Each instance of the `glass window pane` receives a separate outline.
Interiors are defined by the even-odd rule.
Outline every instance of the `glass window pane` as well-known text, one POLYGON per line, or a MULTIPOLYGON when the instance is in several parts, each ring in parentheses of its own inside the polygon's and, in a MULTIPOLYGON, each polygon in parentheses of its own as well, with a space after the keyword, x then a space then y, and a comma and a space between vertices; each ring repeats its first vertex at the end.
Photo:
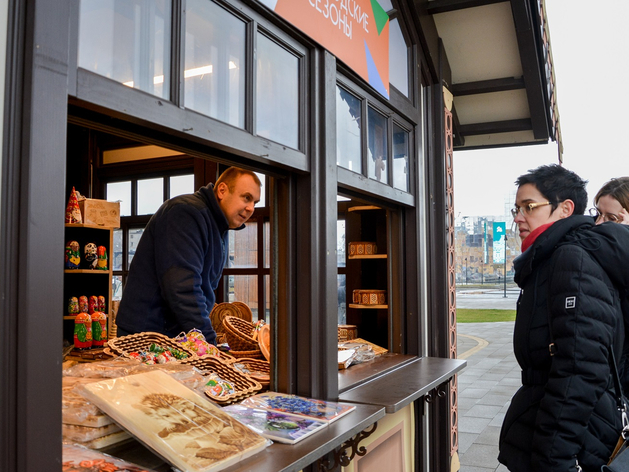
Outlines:
POLYGON ((398 19, 390 20, 389 39, 389 69, 390 73, 389 82, 397 89, 406 96, 408 96, 408 73, 409 69, 408 58, 408 47, 402 33, 398 19))
POLYGON ((257 34, 257 67, 256 90, 256 134, 269 139, 296 149, 299 145, 299 58, 295 56, 262 34, 257 34))
POLYGON ((393 181, 394 187, 407 192, 409 191, 409 133, 394 123, 393 126, 393 181))
POLYGON ((270 322, 270 308, 271 310, 270 301, 271 300, 270 293, 270 276, 266 274, 263 278, 263 282, 265 286, 265 298, 266 296, 264 314, 263 318, 268 325, 270 322))
POLYGON ((254 320, 258 319, 258 303, 257 280, 257 275, 229 275, 228 278, 229 298, 229 302, 237 301, 246 303, 252 311, 252 319, 254 320))
POLYGON ((346 308, 347 304, 346 285, 346 274, 337 274, 337 280, 338 302, 338 324, 342 325, 346 324, 346 308))
POLYGON ((346 267, 346 247, 345 224, 345 220, 337 220, 337 267, 346 267))
POLYGON ((369 149, 368 160, 368 177, 383 183, 388 183, 387 154, 387 118, 370 107, 368 109, 368 145, 369 149))
POLYGON ((393 8, 391 0, 378 0, 378 2, 383 9, 388 12, 389 11, 393 8))
POLYGON ((144 230, 144 228, 131 228, 128 235, 129 239, 128 256, 127 255, 128 263, 128 267, 130 267, 132 260, 137 248, 137 246, 140 240, 144 230))
POLYGON ((110 256, 112 260, 112 270, 117 271, 121 271, 123 268, 122 262, 123 248, 123 230, 119 229, 115 229, 113 233, 113 250, 110 256))
POLYGON ((78 66, 130 86, 163 98, 169 98, 171 2, 166 0, 154 0, 149 2, 144 0, 81 0, 80 13, 78 56, 78 66))
POLYGON ((260 201, 254 206, 257 208, 266 206, 265 197, 265 191, 267 183, 266 175, 256 172, 255 172, 262 184, 260 199, 260 201))
POLYGON ((246 24, 213 2, 206 0, 188 0, 186 4, 185 31, 184 101, 185 107, 241 128, 245 126, 245 50, 246 24))
POLYGON ((337 121, 337 165, 358 173, 362 173, 361 156, 361 101, 337 85, 336 115, 337 121))
POLYGON ((153 214, 161 205, 164 201, 163 178, 157 178, 153 179, 137 180, 137 214, 142 215, 153 214))
POLYGON ((131 181, 124 181, 122 182, 117 182, 107 183, 106 188, 106 193, 105 198, 109 201, 113 202, 118 201, 120 202, 120 216, 131 216, 131 181))
POLYGON ((257 221, 250 221, 245 224, 245 229, 237 231, 229 231, 229 254, 227 263, 227 267, 234 268, 238 268, 257 267, 258 248, 257 241, 257 221))
POLYGON ((172 198, 179 195, 185 194, 189 194, 194 193, 194 175, 190 174, 189 175, 177 176, 173 176, 169 178, 170 189, 168 198, 172 198))
POLYGON ((122 276, 113 276, 112 279, 112 300, 120 300, 122 296, 123 287, 122 284, 122 276))
POLYGON ((264 248, 265 246, 264 255, 264 268, 269 268, 270 266, 271 251, 270 250, 271 246, 270 227, 271 227, 270 222, 264 222, 264 248))

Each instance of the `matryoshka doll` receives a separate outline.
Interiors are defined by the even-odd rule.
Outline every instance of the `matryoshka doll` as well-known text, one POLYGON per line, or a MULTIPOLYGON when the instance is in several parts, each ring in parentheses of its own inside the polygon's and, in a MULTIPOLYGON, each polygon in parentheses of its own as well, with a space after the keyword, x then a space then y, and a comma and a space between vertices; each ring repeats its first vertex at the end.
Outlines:
POLYGON ((77 297, 72 297, 69 299, 68 306, 68 315, 75 315, 79 313, 80 312, 79 307, 79 302, 77 297))
POLYGON ((97 253, 97 247, 95 243, 87 243, 84 248, 84 257, 86 265, 86 268, 91 269, 95 269, 97 266, 97 262, 98 258, 97 253))
POLYGON ((83 312, 87 313, 89 309, 88 298, 88 297, 84 295, 79 297, 79 313, 83 312))
POLYGON ((90 316, 88 313, 82 312, 77 315, 75 319, 74 336, 74 345, 76 349, 88 349, 92 347, 92 321, 90 316))
POLYGON ((65 254, 65 269, 78 269, 81 261, 79 249, 80 249, 79 243, 76 241, 70 241, 66 243, 65 254))
POLYGON ((107 267, 108 264, 107 251, 105 246, 98 246, 97 251, 97 255, 98 257, 97 262, 96 269, 103 270, 108 270, 107 267))
POLYGON ((105 313, 106 311, 106 302, 105 297, 101 295, 102 296, 98 296, 98 311, 105 313))
POLYGON ((92 347, 103 347, 107 339, 107 317, 104 312, 97 311, 91 316, 92 322, 92 347))
POLYGON ((98 297, 96 296, 91 296, 89 297, 88 308, 88 312, 91 316, 95 311, 99 311, 98 308, 98 297))

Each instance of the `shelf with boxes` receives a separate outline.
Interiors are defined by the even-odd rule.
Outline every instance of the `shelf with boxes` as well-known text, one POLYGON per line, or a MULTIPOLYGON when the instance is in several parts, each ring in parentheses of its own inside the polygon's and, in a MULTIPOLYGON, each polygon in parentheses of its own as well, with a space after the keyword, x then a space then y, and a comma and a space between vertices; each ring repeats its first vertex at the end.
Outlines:
POLYGON ((347 324, 357 326, 357 336, 381 346, 388 346, 389 312, 389 307, 387 299, 388 279, 387 228, 387 211, 379 207, 370 205, 352 206, 347 209, 346 224, 346 238, 348 242, 347 257, 347 285, 348 299, 347 324))

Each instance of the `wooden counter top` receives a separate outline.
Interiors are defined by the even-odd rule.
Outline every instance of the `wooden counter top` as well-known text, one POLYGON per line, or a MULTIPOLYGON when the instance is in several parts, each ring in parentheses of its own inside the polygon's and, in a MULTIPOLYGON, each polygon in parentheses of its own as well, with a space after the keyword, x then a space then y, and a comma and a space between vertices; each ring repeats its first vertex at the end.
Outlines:
MULTIPOLYGON (((385 416, 385 410, 382 406, 372 405, 356 405, 356 409, 331 424, 325 429, 320 431, 293 445, 278 443, 274 443, 263 451, 222 470, 226 472, 296 472, 311 464, 340 446, 349 439, 366 429, 385 416)), ((133 442, 122 447, 112 447, 102 452, 160 471, 171 470, 166 464, 137 441, 133 442)))
POLYGON ((369 381, 338 395, 341 402, 377 405, 385 407, 387 413, 395 413, 447 380, 466 366, 467 360, 429 357, 415 359, 381 375, 374 377, 369 381))

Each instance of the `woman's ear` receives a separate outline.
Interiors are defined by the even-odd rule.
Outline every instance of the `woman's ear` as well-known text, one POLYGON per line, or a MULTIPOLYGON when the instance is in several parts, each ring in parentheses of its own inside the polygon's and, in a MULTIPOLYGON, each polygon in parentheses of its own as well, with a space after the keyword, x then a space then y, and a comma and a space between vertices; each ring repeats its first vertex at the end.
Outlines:
POLYGON ((574 203, 570 198, 559 203, 558 208, 560 212, 560 217, 562 218, 566 218, 570 216, 574 213, 574 209, 575 207, 574 203))

